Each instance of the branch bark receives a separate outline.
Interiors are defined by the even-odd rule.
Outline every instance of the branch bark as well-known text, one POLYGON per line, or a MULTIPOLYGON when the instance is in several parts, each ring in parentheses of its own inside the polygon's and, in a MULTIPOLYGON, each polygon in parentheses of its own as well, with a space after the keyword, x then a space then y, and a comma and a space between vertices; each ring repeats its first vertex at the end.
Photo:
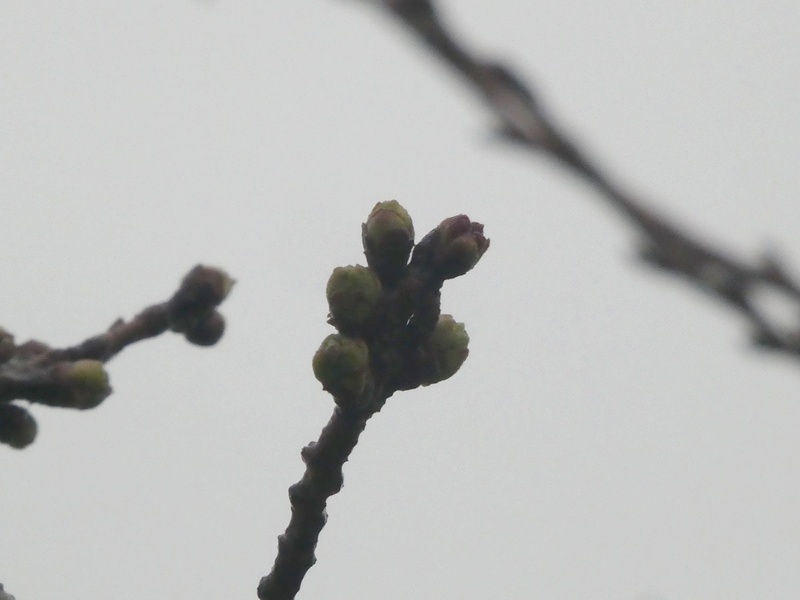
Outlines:
POLYGON ((11 401, 22 400, 57 407, 84 409, 97 407, 111 392, 108 377, 102 365, 131 344, 157 336, 169 330, 183 334, 192 344, 207 346, 214 344, 223 336, 225 321, 216 308, 226 297, 235 281, 218 269, 198 265, 184 277, 179 288, 169 300, 146 308, 128 322, 119 319, 104 333, 93 336, 74 346, 58 349, 36 340, 17 345, 9 332, 0 327, 0 442, 21 449, 34 441, 37 429, 34 419, 26 409, 11 401))
POLYGON ((367 410, 350 410, 337 406, 327 425, 323 429, 318 440, 304 447, 301 453, 306 469, 302 479, 290 487, 289 494, 292 511, 290 522, 285 532, 278 539, 278 553, 272 571, 258 583, 258 596, 259 600, 292 600, 298 592, 305 574, 317 562, 314 552, 320 534, 327 520, 326 504, 329 497, 339 492, 343 484, 342 469, 365 427, 368 419, 382 407, 386 399, 378 396, 372 399, 371 408, 367 410))
POLYGON ((375 4, 410 30, 428 47, 461 75, 483 99, 496 120, 500 132, 505 139, 527 150, 544 153, 590 183, 602 197, 639 235, 639 257, 650 266, 682 277, 738 311, 751 327, 753 344, 800 359, 800 282, 791 276, 777 256, 767 254, 746 263, 689 234, 686 229, 662 215, 643 199, 628 192, 596 163, 548 114, 538 96, 521 76, 506 66, 479 55, 464 45, 448 28, 433 0, 371 0, 375 4), (775 322, 761 302, 759 293, 766 289, 777 292, 793 306, 798 317, 794 325, 788 326, 775 322))

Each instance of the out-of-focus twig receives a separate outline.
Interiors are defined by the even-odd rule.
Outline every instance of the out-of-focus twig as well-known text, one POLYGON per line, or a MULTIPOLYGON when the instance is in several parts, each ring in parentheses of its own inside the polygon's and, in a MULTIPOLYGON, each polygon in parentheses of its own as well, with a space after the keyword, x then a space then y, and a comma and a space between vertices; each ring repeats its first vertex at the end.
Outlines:
POLYGON ((752 327, 752 340, 758 346, 800 357, 800 283, 791 276, 775 256, 767 255, 750 263, 744 262, 692 236, 684 229, 649 207, 642 199, 629 193, 597 166, 566 132, 562 130, 546 112, 537 96, 519 75, 503 64, 479 56, 462 44, 449 30, 433 0, 369 0, 399 20, 464 77, 482 97, 498 122, 499 129, 504 138, 526 149, 545 153, 587 180, 638 232, 641 238, 639 256, 650 265, 684 277, 739 311, 752 327), (777 292, 796 307, 797 323, 789 327, 776 322, 764 308, 758 294, 765 289, 777 292))
POLYGON ((2 583, 0 583, 0 600, 15 600, 15 597, 9 593, 5 591, 2 583))
POLYGON ((316 563, 315 550, 319 536, 327 520, 326 504, 329 497, 339 492, 343 484, 342 468, 356 444, 369 418, 382 407, 386 399, 380 395, 379 390, 375 390, 366 410, 349 410, 337 406, 329 422, 322 431, 318 440, 303 448, 301 453, 306 469, 302 479, 290 487, 289 494, 292 510, 290 522, 284 534, 279 537, 278 554, 271 572, 260 581, 258 588, 258 598, 264 600, 290 600, 295 597, 307 572, 316 563))
POLYGON ((198 265, 184 277, 179 288, 169 300, 146 308, 129 321, 117 320, 106 332, 89 338, 76 346, 59 349, 34 340, 16 346, 13 336, 0 327, 0 442, 19 448, 25 447, 35 439, 36 423, 26 409, 12 401, 19 400, 59 407, 86 409, 96 407, 112 392, 103 365, 126 347, 136 342, 159 335, 169 330, 183 334, 190 343, 205 346, 213 345, 222 337, 225 325, 224 319, 216 308, 228 294, 234 282, 226 273, 214 268, 198 265))

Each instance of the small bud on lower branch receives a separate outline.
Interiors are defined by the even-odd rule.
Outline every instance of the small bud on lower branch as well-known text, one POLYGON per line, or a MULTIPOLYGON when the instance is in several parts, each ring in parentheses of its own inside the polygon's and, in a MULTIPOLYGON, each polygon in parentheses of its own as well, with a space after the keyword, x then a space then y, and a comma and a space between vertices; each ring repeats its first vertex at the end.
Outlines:
POLYGON ((221 337, 224 327, 224 319, 213 315, 213 309, 221 303, 231 291, 235 281, 222 270, 197 264, 183 279, 180 287, 167 304, 172 331, 184 333, 189 341, 203 345, 212 345, 221 337), (204 341, 213 339, 212 333, 219 333, 214 341, 204 341))
POLYGON ((167 303, 171 330, 184 334, 188 342, 202 346, 212 346, 223 336, 225 328, 225 319, 215 309, 230 293, 235 281, 222 270, 197 264, 184 278, 179 289, 167 303))
POLYGON ((216 268, 203 265, 196 265, 183 279, 179 290, 176 295, 181 295, 184 301, 211 306, 217 306, 228 296, 235 283, 234 279, 229 276, 226 272, 216 268))
POLYGON ((70 406, 80 409, 87 409, 96 407, 111 394, 112 390, 109 384, 109 377, 102 362, 95 360, 83 359, 70 364, 62 372, 65 377, 70 400, 70 406))
POLYGON ((198 265, 184 277, 179 288, 168 301, 147 307, 129 321, 118 319, 103 333, 92 336, 77 345, 65 348, 53 348, 43 342, 32 340, 16 345, 11 334, 0 326, 0 442, 20 448, 32 442, 36 434, 36 424, 32 417, 20 407, 9 403, 19 399, 55 407, 78 409, 94 408, 104 401, 112 391, 104 364, 129 345, 161 334, 171 329, 181 333, 192 343, 205 346, 215 344, 224 332, 225 320, 216 308, 231 291, 234 280, 221 270, 198 265))
POLYGON ((183 333, 187 341, 193 344, 201 346, 211 346, 217 343, 221 338, 224 333, 226 324, 223 315, 218 311, 214 310, 203 314, 185 324, 183 333))

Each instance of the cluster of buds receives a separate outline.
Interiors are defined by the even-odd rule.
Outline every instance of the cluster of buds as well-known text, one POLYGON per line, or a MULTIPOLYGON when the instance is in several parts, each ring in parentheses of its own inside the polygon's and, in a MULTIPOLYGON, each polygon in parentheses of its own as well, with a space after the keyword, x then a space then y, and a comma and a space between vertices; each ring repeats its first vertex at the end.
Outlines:
MULTIPOLYGON (((96 407, 111 394, 108 375, 102 362, 89 359, 70 361, 49 362, 46 352, 50 349, 38 342, 31 341, 14 348, 14 355, 0 358, 0 380, 5 398, 0 398, 0 442, 18 449, 28 446, 35 440, 38 430, 36 421, 27 409, 9 400, 18 396, 47 405, 78 409, 88 409, 96 407)), ((5 334, 5 341, 13 342, 13 336, 0 329, 0 347, 5 334)))
POLYGON ((341 407, 365 408, 378 396, 388 397, 393 391, 441 382, 455 374, 467 358, 469 338, 463 325, 455 321, 452 316, 440 314, 440 290, 444 281, 464 274, 474 267, 489 247, 489 240, 483 236, 483 226, 462 215, 446 219, 415 246, 413 222, 407 211, 395 200, 376 204, 362 227, 362 239, 367 265, 337 267, 330 276, 326 289, 329 311, 329 322, 339 331, 325 339, 313 358, 312 365, 315 376, 341 407))
POLYGON ((184 278, 179 289, 168 302, 169 317, 172 331, 183 334, 187 341, 198 346, 212 346, 219 341, 225 331, 225 320, 221 313, 215 308, 228 296, 236 281, 219 269, 197 265, 184 278))
POLYGON ((37 433, 37 426, 32 414, 14 401, 23 400, 55 407, 82 409, 95 408, 112 393, 108 374, 103 364, 129 344, 158 335, 170 329, 181 334, 191 343, 202 346, 212 346, 222 337, 225 327, 225 320, 217 308, 230 292, 235 281, 221 270, 197 264, 182 280, 179 288, 168 301, 147 307, 128 323, 119 318, 105 333, 88 338, 78 345, 63 349, 56 349, 36 340, 17 345, 12 334, 0 327, 0 442, 20 449, 33 442, 37 433))

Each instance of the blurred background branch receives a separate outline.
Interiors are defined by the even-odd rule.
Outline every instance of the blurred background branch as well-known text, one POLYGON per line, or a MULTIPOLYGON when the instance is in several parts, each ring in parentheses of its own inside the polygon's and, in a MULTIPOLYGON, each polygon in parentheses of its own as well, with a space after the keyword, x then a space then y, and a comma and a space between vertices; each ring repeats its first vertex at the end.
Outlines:
POLYGON ((505 65, 480 55, 468 47, 450 30, 433 0, 373 0, 376 4, 416 34, 423 43, 466 79, 483 99, 496 120, 498 133, 506 140, 525 150, 543 153, 590 183, 639 235, 638 255, 648 265, 684 278, 738 311, 749 324, 754 345, 800 358, 800 284, 787 270, 780 258, 769 252, 750 261, 743 261, 696 237, 652 207, 646 200, 624 189, 613 176, 602 170, 577 142, 560 127, 544 108, 537 91, 526 82, 524 77, 505 65), (792 321, 788 324, 774 317, 771 310, 764 304, 765 291, 776 293, 791 307, 792 321))
POLYGON ((118 318, 106 332, 89 338, 75 346, 59 349, 35 340, 16 345, 12 334, 0 327, 0 442, 16 448, 24 448, 34 441, 37 433, 37 425, 31 414, 23 407, 11 402, 19 400, 59 407, 82 409, 96 408, 112 391, 104 364, 128 346, 139 341, 157 336, 169 330, 183 334, 190 343, 202 346, 214 345, 221 337, 225 327, 224 317, 215 309, 229 293, 234 281, 222 270, 198 265, 184 277, 179 288, 168 301, 147 307, 128 322, 118 318))

